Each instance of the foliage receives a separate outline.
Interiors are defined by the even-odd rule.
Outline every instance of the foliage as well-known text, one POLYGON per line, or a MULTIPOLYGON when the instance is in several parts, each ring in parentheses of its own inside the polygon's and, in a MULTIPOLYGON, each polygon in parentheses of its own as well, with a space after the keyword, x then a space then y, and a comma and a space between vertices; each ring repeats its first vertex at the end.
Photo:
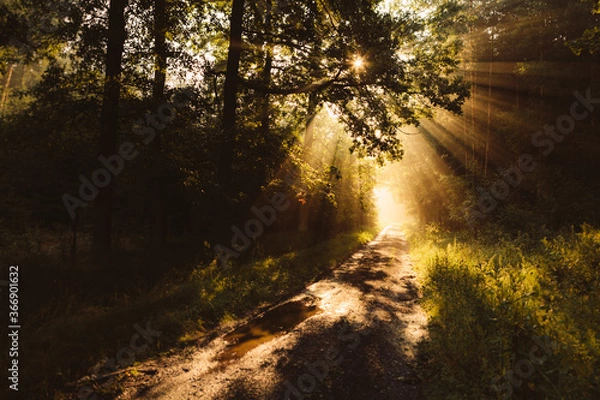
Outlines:
POLYGON ((424 303, 429 315, 429 337, 423 346, 428 362, 425 371, 427 378, 426 386, 432 398, 490 399, 501 398, 511 390, 516 398, 595 398, 600 392, 598 376, 600 355, 599 334, 600 326, 596 317, 600 303, 599 290, 600 229, 585 225, 580 230, 554 234, 542 238, 526 234, 511 236, 498 231, 479 238, 464 232, 450 232, 430 226, 425 232, 414 232, 410 240, 424 294, 424 303), (535 347, 541 342, 548 344, 547 355, 542 363, 532 363, 534 370, 531 374, 522 366, 531 359, 532 351, 539 356, 535 347), (516 375, 518 365, 526 371, 516 375), (502 389, 497 393, 493 385, 502 389))
MULTIPOLYGON (((590 27, 584 31, 581 37, 577 39, 572 40, 569 44, 569 46, 573 52, 577 55, 581 55, 585 50, 591 54, 597 52, 600 47, 600 25, 596 24, 595 26, 590 27)), ((584 3, 592 3, 593 7, 592 12, 594 14, 600 14, 600 2, 594 4, 593 0, 589 0, 584 3)))

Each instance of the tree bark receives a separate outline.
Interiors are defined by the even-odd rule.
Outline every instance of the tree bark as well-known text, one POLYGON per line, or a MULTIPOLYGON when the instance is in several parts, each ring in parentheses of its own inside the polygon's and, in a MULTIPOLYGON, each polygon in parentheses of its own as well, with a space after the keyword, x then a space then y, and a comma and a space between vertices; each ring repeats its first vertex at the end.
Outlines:
POLYGON ((12 75, 15 64, 11 63, 9 66, 7 73, 1 102, 0 103, 0 112, 2 112, 5 108, 9 93, 12 75))
POLYGON ((477 67, 477 63, 473 62, 473 67, 471 71, 471 81, 472 83, 471 94, 471 145, 472 159, 475 165, 478 165, 479 163, 477 159, 476 148, 476 140, 477 136, 476 127, 476 110, 477 88, 477 73, 476 69, 477 67))
POLYGON ((222 125, 223 135, 219 151, 218 176, 220 186, 223 191, 228 192, 231 188, 232 170, 236 125, 237 95, 239 79, 239 71, 242 48, 242 30, 245 0, 233 0, 232 10, 230 18, 230 34, 227 66, 226 75, 224 86, 224 104, 222 125))
MULTIPOLYGON (((318 105, 318 101, 316 92, 311 92, 309 95, 309 102, 307 110, 304 143, 303 153, 304 161, 310 165, 311 159, 311 155, 314 139, 314 132, 313 121, 316 115, 318 105)), ((307 232, 309 229, 309 219, 314 201, 310 196, 306 196, 305 203, 300 206, 298 218, 298 232, 307 232)))
MULTIPOLYGON (((153 200, 153 224, 149 244, 153 252, 159 251, 164 247, 166 240, 165 191, 166 179, 164 175, 165 162, 162 147, 162 133, 158 129, 153 144, 153 150, 155 157, 155 164, 157 167, 154 171, 153 200)), ((166 0, 154 0, 154 35, 155 49, 154 47, 155 69, 152 102, 156 111, 165 101, 164 91, 166 82, 167 62, 166 35, 167 28, 166 13, 166 0)))
MULTIPOLYGON (((265 56, 265 62, 262 77, 263 83, 266 87, 270 87, 271 83, 271 76, 273 59, 271 45, 266 38, 265 40, 264 38, 263 49, 265 56)), ((262 93, 262 104, 261 127, 266 138, 270 133, 270 94, 267 92, 262 93)), ((270 33, 272 29, 272 0, 266 0, 266 7, 264 21, 264 28, 265 32, 270 33)))
MULTIPOLYGON (((117 133, 119 125, 119 106, 121 87, 122 60, 126 35, 125 10, 128 0, 111 0, 108 17, 108 40, 106 54, 106 67, 102 107, 100 118, 100 153, 107 158, 117 153, 117 133)), ((114 176, 109 185, 100 191, 96 203, 96 207, 94 233, 92 246, 97 259, 104 261, 110 255, 112 238, 112 222, 114 187, 114 176)))
POLYGON ((484 177, 487 177, 488 172, 489 160, 489 153, 491 137, 492 115, 492 83, 494 63, 494 41, 492 35, 491 48, 491 56, 489 68, 488 79, 488 96, 487 119, 486 140, 485 149, 484 172, 484 177))

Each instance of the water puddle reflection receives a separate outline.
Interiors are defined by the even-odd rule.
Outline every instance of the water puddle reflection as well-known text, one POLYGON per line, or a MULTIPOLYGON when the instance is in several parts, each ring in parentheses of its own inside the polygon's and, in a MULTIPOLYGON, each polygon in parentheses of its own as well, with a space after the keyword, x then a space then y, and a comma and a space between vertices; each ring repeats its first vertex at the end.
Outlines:
POLYGON ((230 345, 218 359, 221 361, 228 361, 239 358, 258 346, 286 333, 301 322, 321 311, 316 305, 310 305, 300 301, 294 301, 282 305, 267 312, 260 317, 247 323, 228 334, 224 338, 230 345))

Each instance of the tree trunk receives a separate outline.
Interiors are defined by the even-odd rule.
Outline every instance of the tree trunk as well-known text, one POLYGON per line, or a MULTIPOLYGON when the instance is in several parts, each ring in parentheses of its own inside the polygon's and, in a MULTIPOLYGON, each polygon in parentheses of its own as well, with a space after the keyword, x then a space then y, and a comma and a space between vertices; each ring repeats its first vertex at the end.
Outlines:
MULTIPOLYGON (((265 87, 270 87, 271 81, 272 64, 273 60, 271 45, 266 38, 265 40, 264 38, 263 49, 265 56, 265 63, 262 75, 262 80, 265 87)), ((266 91, 262 95, 261 128, 266 138, 270 133, 270 94, 266 91)), ((272 29, 272 0, 266 0, 266 7, 264 21, 264 30, 266 33, 270 33, 272 29)))
POLYGON ((492 35, 491 50, 491 56, 489 68, 488 81, 488 97, 487 120, 486 140, 485 149, 484 174, 486 178, 488 173, 489 157, 489 152, 491 137, 492 115, 492 82, 494 63, 494 51, 493 47, 494 43, 493 37, 492 35))
MULTIPOLYGON (((332 227, 331 224, 333 212, 332 211, 332 205, 325 194, 320 194, 320 202, 317 213, 317 222, 316 237, 322 240, 327 240, 332 238, 336 232, 330 229, 332 227)), ((333 153, 332 162, 331 160, 330 168, 336 167, 340 145, 339 135, 336 140, 336 144, 333 153)), ((332 187, 334 182, 332 175, 330 173, 328 180, 332 187)))
MULTIPOLYGON (((475 112, 476 108, 475 104, 477 96, 477 74, 478 62, 476 62, 477 54, 477 49, 476 42, 472 39, 471 56, 471 65, 472 65, 470 77, 471 81, 471 145, 472 159, 474 171, 479 164, 479 160, 477 160, 476 147, 476 140, 477 136, 476 131, 475 112)), ((473 39, 473 27, 469 26, 469 37, 473 39)), ((473 0, 470 4, 471 9, 474 9, 473 0)))
MULTIPOLYGON (((108 18, 108 39, 106 55, 106 67, 103 98, 100 119, 100 153, 107 158, 117 153, 117 132, 119 125, 119 105, 121 86, 122 59, 126 34, 125 10, 128 0, 111 0, 108 18)), ((111 250, 112 229, 111 225, 112 219, 114 188, 114 176, 109 185, 100 191, 96 203, 94 234, 92 247, 97 259, 106 260, 111 250)))
MULTIPOLYGON (((307 110, 303 153, 304 161, 310 165, 312 149, 314 140, 314 132, 313 121, 316 115, 318 105, 318 101, 316 92, 311 92, 309 95, 309 102, 307 110)), ((307 232, 309 229, 309 218, 311 214, 311 209, 313 208, 314 200, 308 196, 306 196, 305 203, 300 206, 298 218, 298 232, 307 232)))
POLYGON ((520 108, 520 78, 518 74, 515 74, 515 100, 516 110, 519 110, 520 108))
POLYGON ((223 192, 229 192, 231 188, 232 170, 236 124, 237 98, 237 93, 239 77, 239 69, 242 50, 242 30, 245 0, 233 0, 232 10, 230 18, 230 35, 227 67, 224 88, 224 103, 222 127, 223 131, 223 136, 219 151, 218 174, 219 183, 223 192))
POLYGON ((5 108, 9 93, 12 75, 15 64, 11 63, 9 66, 6 77, 2 98, 0 104, 0 112, 2 112, 5 108))
MULTIPOLYGON (((595 87, 595 80, 596 62, 592 62, 591 64, 590 62, 590 87, 593 88, 595 87)), ((596 125, 596 119, 597 121, 596 113, 592 113, 591 118, 591 126, 593 129, 596 125)))
POLYGON ((472 158, 474 165, 480 165, 477 159, 476 148, 476 140, 477 136, 476 127, 476 105, 475 105, 477 97, 477 71, 474 69, 477 68, 477 64, 473 63, 474 65, 471 72, 471 80, 472 84, 471 93, 471 144, 472 158))
MULTIPOLYGON (((150 247, 153 252, 159 251, 164 247, 166 240, 165 194, 165 162, 162 147, 162 133, 158 129, 156 135, 153 145, 154 156, 156 168, 154 171, 153 202, 153 218, 154 218, 150 240, 150 247)), ((165 99, 164 92, 166 80, 167 60, 166 37, 167 26, 166 15, 166 0, 154 0, 154 35, 155 47, 154 51, 155 63, 155 72, 153 88, 153 109, 156 110, 164 103, 165 99)))
MULTIPOLYGON (((306 118, 303 149, 303 161, 312 169, 313 156, 314 134, 314 129, 313 122, 318 112, 319 98, 317 91, 311 91, 309 94, 306 118)), ((298 212, 298 232, 308 232, 310 227, 310 217, 313 213, 319 202, 318 195, 312 194, 307 191, 304 195, 304 201, 300 206, 298 212)), ((319 71, 319 52, 317 48, 313 48, 310 60, 312 71, 319 71)), ((317 6, 317 2, 310 2, 308 6, 312 15, 317 16, 319 12, 317 6)), ((313 20, 313 31, 317 31, 316 20, 313 20)))
POLYGON ((77 212, 72 222, 72 226, 71 249, 71 268, 75 267, 76 263, 77 247, 77 242, 78 238, 77 236, 78 232, 79 220, 79 215, 77 212))

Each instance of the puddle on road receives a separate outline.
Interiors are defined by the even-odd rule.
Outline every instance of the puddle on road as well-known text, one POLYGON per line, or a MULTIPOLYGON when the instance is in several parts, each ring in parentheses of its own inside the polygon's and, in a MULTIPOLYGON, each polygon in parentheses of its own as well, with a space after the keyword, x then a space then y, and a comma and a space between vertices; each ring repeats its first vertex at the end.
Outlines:
POLYGON ((248 352, 262 344, 282 335, 293 328, 301 322, 322 311, 315 305, 308 305, 301 301, 293 301, 285 304, 269 311, 260 317, 238 328, 224 337, 224 340, 231 344, 222 355, 218 357, 218 361, 229 361, 235 359, 240 358, 248 352))

